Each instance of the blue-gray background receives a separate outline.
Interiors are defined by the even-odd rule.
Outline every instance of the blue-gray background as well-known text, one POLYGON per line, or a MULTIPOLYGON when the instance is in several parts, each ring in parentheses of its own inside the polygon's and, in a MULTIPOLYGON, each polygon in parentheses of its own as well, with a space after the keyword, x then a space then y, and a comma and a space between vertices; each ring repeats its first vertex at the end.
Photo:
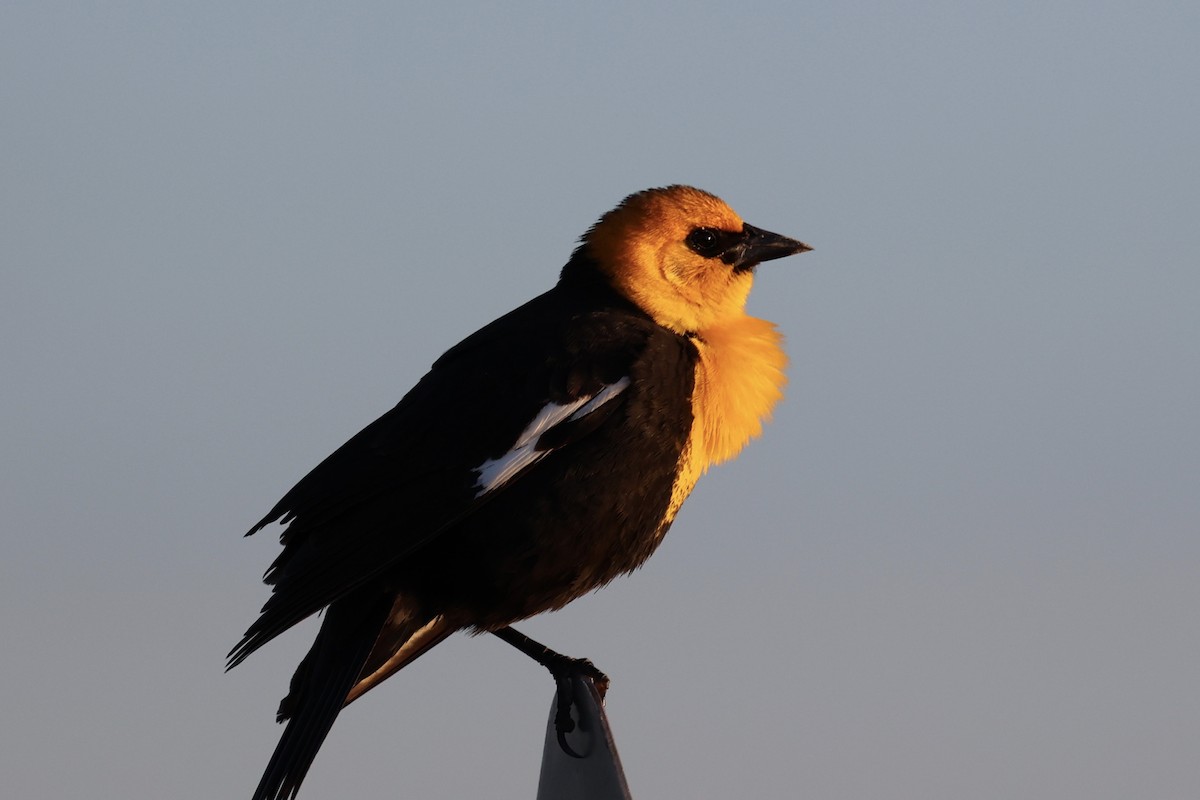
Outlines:
MULTIPOLYGON (((0 411, 3 556, 0 560, 0 782, 16 798, 245 797, 278 737, 274 707, 315 628, 307 623, 226 676, 222 659, 267 595, 257 579, 277 549, 272 534, 239 537, 310 466, 397 400, 446 346, 551 284, 580 232, 629 191, 682 181, 719 193, 752 223, 808 240, 815 252, 761 269, 751 311, 778 322, 789 339, 791 387, 771 427, 739 460, 705 477, 659 554, 639 573, 526 628, 564 651, 592 657, 615 678, 609 709, 637 797, 1194 798, 1200 790, 1200 258, 1199 5, 1183 2, 590 4, 12 3, 0 8, 0 411)), ((341 717, 307 781, 302 797, 531 798, 552 684, 541 670, 496 640, 456 637, 341 717)))

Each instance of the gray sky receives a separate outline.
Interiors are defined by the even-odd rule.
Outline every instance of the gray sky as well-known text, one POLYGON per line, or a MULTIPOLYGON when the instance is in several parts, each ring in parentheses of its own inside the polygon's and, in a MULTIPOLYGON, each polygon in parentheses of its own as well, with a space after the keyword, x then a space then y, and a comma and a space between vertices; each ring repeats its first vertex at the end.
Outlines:
MULTIPOLYGON (((581 232, 628 192, 681 181, 721 194, 751 223, 808 241, 816 251, 760 269, 751 311, 778 323, 789 339, 791 387, 764 439, 702 480, 658 555, 639 573, 525 628, 564 652, 591 657, 614 678, 608 706, 631 785, 638 798, 749 796, 823 798, 1194 798, 1200 790, 1200 420, 1200 146, 1200 7, 1193 3, 716 3, 405 7, 400 4, 67 4, 8 1, 0 9, 0 476, 5 555, 0 561, 0 781, 12 798, 248 797, 280 733, 272 714, 315 628, 308 623, 225 676, 222 660, 268 595, 258 580, 277 548, 272 532, 240 538, 297 478, 396 400, 454 341, 550 285, 581 232)), ((317 760, 301 797, 532 798, 552 683, 542 670, 497 640, 454 638, 343 714, 317 760)))

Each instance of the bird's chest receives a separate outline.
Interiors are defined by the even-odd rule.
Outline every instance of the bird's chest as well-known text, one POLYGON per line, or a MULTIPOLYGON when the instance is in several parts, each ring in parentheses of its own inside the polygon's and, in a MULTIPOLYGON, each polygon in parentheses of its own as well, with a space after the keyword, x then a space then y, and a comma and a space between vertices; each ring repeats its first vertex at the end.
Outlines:
POLYGON ((761 434, 762 426, 781 397, 786 378, 784 371, 788 358, 781 347, 782 337, 772 323, 749 316, 702 331, 693 341, 697 351, 692 402, 693 422, 688 442, 681 455, 666 521, 670 522, 703 473, 711 466, 735 457, 749 440, 761 434))

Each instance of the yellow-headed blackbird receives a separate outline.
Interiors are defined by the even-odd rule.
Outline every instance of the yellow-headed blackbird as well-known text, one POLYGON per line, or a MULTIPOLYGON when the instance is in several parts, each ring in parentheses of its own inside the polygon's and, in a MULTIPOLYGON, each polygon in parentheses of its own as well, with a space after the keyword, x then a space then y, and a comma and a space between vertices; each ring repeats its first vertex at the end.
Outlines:
POLYGON ((743 312, 757 264, 811 249, 806 244, 748 225, 721 199, 692 187, 674 186, 632 194, 585 233, 552 289, 491 323, 449 350, 399 403, 313 469, 249 533, 281 521, 283 550, 264 576, 273 593, 230 657, 230 668, 288 628, 323 608, 326 612, 314 644, 297 669, 277 717, 289 722, 254 795, 256 800, 293 797, 339 710, 457 630, 491 631, 536 657, 559 677, 572 669, 605 680, 588 662, 561 657, 506 627, 511 623, 560 606, 640 566, 654 551, 700 475, 711 465, 730 459, 755 435, 781 396, 786 358, 775 325, 743 312))

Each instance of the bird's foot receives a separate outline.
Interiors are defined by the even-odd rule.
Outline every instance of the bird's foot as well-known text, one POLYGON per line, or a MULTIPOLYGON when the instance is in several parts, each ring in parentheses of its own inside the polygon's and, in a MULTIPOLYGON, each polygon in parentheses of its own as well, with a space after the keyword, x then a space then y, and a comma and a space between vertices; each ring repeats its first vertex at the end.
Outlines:
POLYGON ((589 660, 569 657, 550 649, 510 627, 506 627, 492 632, 498 637, 515 647, 545 667, 556 681, 557 699, 555 722, 559 745, 565 753, 576 758, 583 758, 567 742, 566 735, 576 730, 577 724, 571 713, 572 706, 576 703, 574 678, 590 679, 602 701, 610 685, 610 679, 589 660))
POLYGON ((567 735, 575 731, 577 724, 571 713, 571 708, 577 704, 575 678, 590 679, 602 701, 610 684, 609 678, 589 660, 573 658, 554 653, 555 658, 542 663, 556 680, 557 698, 555 718, 555 726, 559 747, 568 755, 575 758, 584 758, 568 742, 567 735))
POLYGON ((575 723, 570 714, 570 707, 574 701, 574 687, 573 680, 577 677, 591 679, 602 701, 611 683, 607 675, 594 666, 590 660, 567 657, 553 652, 553 658, 542 662, 555 679, 558 690, 558 712, 556 716, 556 726, 561 733, 571 733, 575 728, 575 723))

